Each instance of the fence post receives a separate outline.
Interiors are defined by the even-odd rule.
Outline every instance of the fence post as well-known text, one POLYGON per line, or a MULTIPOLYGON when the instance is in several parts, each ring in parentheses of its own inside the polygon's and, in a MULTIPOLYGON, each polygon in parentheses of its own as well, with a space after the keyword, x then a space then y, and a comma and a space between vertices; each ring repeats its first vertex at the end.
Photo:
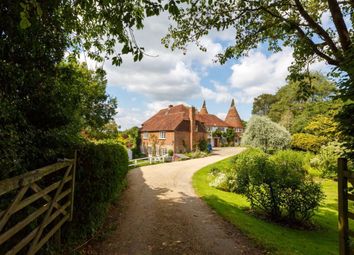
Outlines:
POLYGON ((72 221, 73 217, 74 205, 74 200, 75 184, 76 169, 77 159, 77 150, 75 150, 74 155, 74 159, 72 173, 72 181, 71 202, 71 206, 70 217, 69 221, 72 221))
POLYGON ((343 158, 339 158, 338 161, 338 217, 339 239, 339 255, 349 255, 350 250, 349 249, 349 238, 348 215, 348 189, 347 176, 343 173, 347 171, 347 159, 343 158))

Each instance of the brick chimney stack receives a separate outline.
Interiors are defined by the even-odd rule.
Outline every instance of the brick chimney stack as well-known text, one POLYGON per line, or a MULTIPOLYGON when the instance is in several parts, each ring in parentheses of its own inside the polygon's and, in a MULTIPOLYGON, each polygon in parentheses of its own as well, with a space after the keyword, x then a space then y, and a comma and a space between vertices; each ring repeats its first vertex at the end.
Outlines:
POLYGON ((196 123, 195 122, 195 106, 194 108, 193 106, 189 108, 189 112, 190 126, 190 150, 193 151, 194 137, 195 127, 196 123))

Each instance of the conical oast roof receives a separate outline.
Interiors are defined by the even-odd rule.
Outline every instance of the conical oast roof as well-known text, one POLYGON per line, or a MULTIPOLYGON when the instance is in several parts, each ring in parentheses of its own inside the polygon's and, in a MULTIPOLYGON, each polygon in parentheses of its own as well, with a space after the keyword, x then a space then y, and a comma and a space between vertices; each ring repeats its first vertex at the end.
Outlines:
POLYGON ((204 115, 202 114, 208 114, 207 108, 206 107, 206 103, 204 99, 203 104, 199 113, 200 114, 204 115))
POLYGON ((225 119, 225 122, 231 126, 231 127, 238 128, 243 128, 243 126, 239 115, 235 106, 235 103, 233 98, 231 104, 231 105, 229 110, 225 119))

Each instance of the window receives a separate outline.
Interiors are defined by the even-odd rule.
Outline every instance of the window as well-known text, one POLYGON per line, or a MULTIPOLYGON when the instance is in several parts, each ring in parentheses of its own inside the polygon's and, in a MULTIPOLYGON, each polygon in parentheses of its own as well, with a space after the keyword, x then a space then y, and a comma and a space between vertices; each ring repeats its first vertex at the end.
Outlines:
POLYGON ((236 132, 242 132, 244 130, 241 128, 236 128, 236 132))
POLYGON ((148 132, 144 132, 143 135, 143 139, 148 139, 149 135, 148 132))
POLYGON ((161 155, 166 155, 167 153, 167 148, 161 148, 161 155))
POLYGON ((160 131, 159 135, 159 139, 166 139, 166 132, 164 131, 160 131))

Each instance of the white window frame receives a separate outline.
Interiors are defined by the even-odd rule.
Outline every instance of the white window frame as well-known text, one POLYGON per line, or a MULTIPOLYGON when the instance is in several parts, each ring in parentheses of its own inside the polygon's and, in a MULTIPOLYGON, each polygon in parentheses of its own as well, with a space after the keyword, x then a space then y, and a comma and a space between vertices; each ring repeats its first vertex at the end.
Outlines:
POLYGON ((160 131, 159 134, 159 139, 166 139, 166 131, 160 131))
POLYGON ((149 137, 149 133, 148 132, 144 132, 143 135, 143 139, 148 139, 149 137))
POLYGON ((161 153, 159 154, 163 155, 166 155, 167 153, 167 148, 163 147, 162 149, 161 147, 161 153))

